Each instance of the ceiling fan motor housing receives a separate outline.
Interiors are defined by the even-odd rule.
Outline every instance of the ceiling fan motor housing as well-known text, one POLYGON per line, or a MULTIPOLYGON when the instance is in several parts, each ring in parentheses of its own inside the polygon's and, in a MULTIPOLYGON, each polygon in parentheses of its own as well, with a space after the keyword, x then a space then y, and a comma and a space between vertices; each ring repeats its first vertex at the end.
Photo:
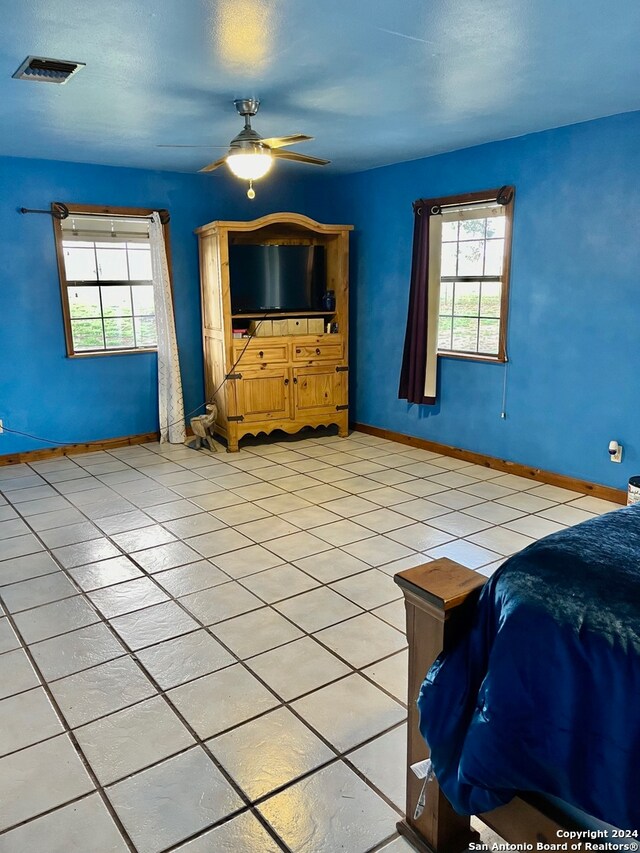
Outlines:
POLYGON ((260 100, 252 98, 247 98, 243 99, 235 99, 234 104, 238 113, 245 118, 245 126, 232 140, 230 144, 230 149, 235 152, 249 153, 253 153, 257 154, 270 152, 270 148, 262 142, 263 137, 251 127, 250 118, 258 112, 260 100))
POLYGON ((262 138, 257 132, 250 128, 242 131, 233 138, 229 146, 233 149, 255 150, 259 152, 261 150, 270 150, 268 146, 263 144, 262 138))
POLYGON ((251 98, 246 98, 242 99, 235 99, 234 104, 238 113, 242 116, 255 116, 258 111, 260 103, 259 99, 251 98))

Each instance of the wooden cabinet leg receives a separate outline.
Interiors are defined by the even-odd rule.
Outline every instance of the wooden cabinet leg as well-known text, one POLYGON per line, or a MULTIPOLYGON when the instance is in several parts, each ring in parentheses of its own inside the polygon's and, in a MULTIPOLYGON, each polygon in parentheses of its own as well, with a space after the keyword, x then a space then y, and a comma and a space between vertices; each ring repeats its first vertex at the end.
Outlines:
POLYGON ((338 425, 338 433, 339 437, 345 438, 349 436, 349 431, 348 418, 345 416, 342 421, 338 425))
POLYGON ((227 435, 227 453, 234 453, 239 451, 239 442, 238 431, 236 426, 234 423, 233 425, 229 424, 227 435))

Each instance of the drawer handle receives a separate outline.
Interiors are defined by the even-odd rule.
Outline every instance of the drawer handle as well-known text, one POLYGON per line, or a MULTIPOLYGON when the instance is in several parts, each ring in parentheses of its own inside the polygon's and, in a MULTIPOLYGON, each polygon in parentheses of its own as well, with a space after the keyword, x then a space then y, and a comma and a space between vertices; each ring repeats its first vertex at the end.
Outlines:
POLYGON ((300 354, 301 351, 300 348, 296 348, 296 354, 300 354))
POLYGON ((260 350, 258 354, 260 359, 262 359, 264 356, 264 352, 260 350))
POLYGON ((289 380, 290 379, 286 378, 284 380, 284 384, 286 387, 289 383, 289 380))
POLYGON ((295 386, 296 385, 298 384, 298 379, 296 378, 295 377, 293 381, 295 386))
POLYGON ((321 350, 318 348, 316 348, 316 355, 320 355, 321 354, 321 350))

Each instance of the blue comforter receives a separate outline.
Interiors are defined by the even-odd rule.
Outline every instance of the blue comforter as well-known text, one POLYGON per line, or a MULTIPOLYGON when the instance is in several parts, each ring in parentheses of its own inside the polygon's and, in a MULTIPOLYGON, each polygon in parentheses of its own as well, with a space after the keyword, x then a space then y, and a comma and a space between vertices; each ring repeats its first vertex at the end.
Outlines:
POLYGON ((443 791, 459 814, 481 813, 507 803, 517 792, 533 791, 557 797, 598 818, 623 829, 640 829, 640 504, 593 519, 540 540, 508 560, 487 583, 480 596, 472 626, 450 650, 440 656, 429 671, 418 698, 421 731, 430 746, 434 770, 443 791))

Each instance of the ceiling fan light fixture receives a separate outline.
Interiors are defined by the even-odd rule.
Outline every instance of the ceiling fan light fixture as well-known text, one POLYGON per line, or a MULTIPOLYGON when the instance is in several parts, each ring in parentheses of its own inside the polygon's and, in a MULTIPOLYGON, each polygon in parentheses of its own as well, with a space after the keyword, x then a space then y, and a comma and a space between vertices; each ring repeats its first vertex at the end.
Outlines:
POLYGON ((233 150, 226 156, 226 163, 233 174, 237 177, 246 180, 256 180, 265 176, 272 166, 273 159, 271 153, 262 149, 258 151, 241 151, 233 150))
MULTIPOLYGON (((331 161, 281 149, 303 142, 309 141, 314 138, 300 133, 283 136, 264 138, 251 127, 251 117, 257 114, 260 100, 248 98, 234 101, 238 113, 245 118, 244 127, 231 141, 226 154, 198 170, 203 173, 209 173, 221 167, 226 163, 231 173, 238 178, 250 182, 247 194, 250 199, 255 198, 252 182, 265 176, 272 166, 275 159, 280 159, 320 166, 326 165, 331 161)), ((202 147, 202 146, 180 146, 176 147, 202 147)))

